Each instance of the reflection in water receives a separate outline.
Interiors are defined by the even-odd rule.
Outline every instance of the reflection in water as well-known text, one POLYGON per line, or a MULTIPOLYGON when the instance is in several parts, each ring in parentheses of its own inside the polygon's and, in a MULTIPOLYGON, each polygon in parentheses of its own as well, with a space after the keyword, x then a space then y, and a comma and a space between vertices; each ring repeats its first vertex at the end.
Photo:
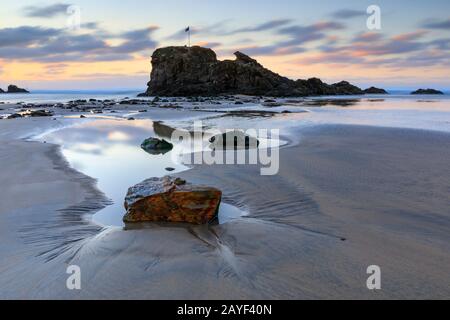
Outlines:
POLYGON ((361 99, 318 99, 314 100, 306 101, 304 105, 309 106, 315 106, 319 107, 326 106, 339 106, 344 107, 353 106, 361 102, 361 99))
MULTIPOLYGON (((94 215, 93 220, 100 225, 111 226, 124 226, 122 219, 124 212, 123 201, 128 188, 150 177, 161 177, 168 174, 166 168, 170 167, 174 169, 171 174, 187 170, 188 168, 178 161, 179 157, 173 155, 180 155, 187 150, 181 145, 175 145, 173 150, 169 153, 157 155, 151 155, 142 150, 140 146, 143 140, 149 137, 167 138, 166 134, 170 131, 167 126, 156 124, 158 130, 154 130, 154 122, 147 120, 128 121, 110 120, 98 120, 81 124, 50 133, 44 137, 46 141, 60 145, 63 153, 73 168, 87 175, 98 179, 98 187, 113 201, 113 205, 107 207, 94 215), (163 135, 158 135, 164 131, 163 135)), ((219 215, 219 222, 223 223, 242 215, 241 210, 222 203, 219 215)))

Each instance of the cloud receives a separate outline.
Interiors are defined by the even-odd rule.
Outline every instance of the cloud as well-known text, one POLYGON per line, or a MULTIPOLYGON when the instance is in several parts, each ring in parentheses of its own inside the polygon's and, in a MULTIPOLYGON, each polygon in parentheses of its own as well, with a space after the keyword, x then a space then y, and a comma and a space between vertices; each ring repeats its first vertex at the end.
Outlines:
POLYGON ((430 20, 426 22, 425 22, 421 25, 423 28, 432 29, 439 29, 450 30, 450 18, 446 19, 448 20, 434 21, 430 20))
POLYGON ((365 33, 360 33, 355 36, 352 41, 353 43, 368 42, 372 42, 381 40, 383 37, 384 36, 380 33, 376 32, 363 32, 365 33))
POLYGON ((281 35, 288 36, 290 39, 279 45, 291 46, 305 44, 303 43, 319 40, 327 37, 326 31, 342 30, 346 27, 342 23, 334 22, 329 22, 325 21, 323 22, 319 22, 311 25, 303 26, 291 26, 279 29, 277 33, 281 35))
POLYGON ((390 40, 389 41, 380 43, 354 44, 348 49, 351 49, 359 55, 362 56, 368 56, 372 55, 375 56, 380 55, 397 54, 401 54, 408 53, 420 50, 426 47, 426 43, 408 41, 390 40))
POLYGON ((113 46, 109 44, 101 37, 96 34, 72 34, 63 29, 45 29, 38 27, 24 27, 0 29, 0 55, 3 59, 45 62, 90 61, 104 61, 129 60, 133 58, 133 54, 138 53, 149 49, 153 49, 159 44, 152 38, 152 33, 159 28, 154 26, 150 27, 128 31, 114 36, 108 35, 108 39, 111 37, 122 41, 121 44, 113 46))
POLYGON ((200 42, 196 44, 196 45, 208 48, 214 48, 222 46, 222 43, 218 42, 200 42))
MULTIPOLYGON (((226 26, 229 20, 224 20, 216 23, 205 26, 190 26, 190 35, 201 35, 206 36, 211 35, 216 36, 220 35, 224 35, 228 32, 226 26)), ((187 38, 186 27, 183 28, 176 32, 166 38, 166 40, 184 40, 187 38)))
POLYGON ((272 20, 255 26, 242 28, 233 30, 233 31, 228 32, 228 34, 234 34, 252 32, 258 32, 272 30, 286 25, 292 22, 292 20, 290 19, 275 19, 277 20, 272 20))
POLYGON ((417 40, 421 38, 429 32, 422 30, 418 30, 418 31, 407 33, 400 34, 393 37, 391 38, 395 41, 413 41, 417 40))
POLYGON ((363 10, 345 9, 341 9, 343 10, 339 10, 332 13, 331 16, 332 17, 336 19, 348 19, 356 17, 361 17, 366 15, 366 12, 363 10))
POLYGON ((157 42, 151 38, 151 34, 159 28, 155 26, 151 26, 146 28, 129 31, 124 33, 120 35, 120 39, 121 38, 125 39, 125 42, 118 46, 114 48, 114 51, 120 53, 129 53, 141 51, 154 48, 157 46, 157 42))
POLYGON ((34 27, 26 26, 14 28, 8 28, 0 29, 0 48, 4 47, 17 46, 23 46, 28 45, 37 41, 40 39, 46 39, 53 36, 60 34, 61 30, 50 28, 34 27))
MULTIPOLYGON (((226 36, 238 34, 243 33, 252 33, 274 30, 287 25, 293 21, 290 19, 275 19, 267 22, 261 23, 254 26, 249 26, 241 28, 235 29, 230 29, 227 25, 230 20, 221 21, 217 23, 205 26, 190 26, 190 31, 191 35, 216 36, 226 36)), ((187 36, 185 30, 185 27, 166 38, 169 40, 184 40, 187 36)))
POLYGON ((305 52, 304 48, 292 46, 290 47, 285 47, 275 44, 276 45, 264 46, 252 46, 240 48, 239 51, 251 56, 282 56, 305 52))
POLYGON ((430 41, 430 45, 440 50, 450 50, 450 38, 443 38, 441 39, 437 39, 430 41))
POLYGON ((67 8, 72 5, 68 4, 62 3, 57 3, 52 5, 44 6, 27 6, 23 9, 25 16, 29 17, 38 18, 49 18, 61 15, 65 15, 67 12, 67 8))
POLYGON ((321 64, 357 64, 365 62, 365 58, 354 56, 350 54, 346 54, 344 55, 340 53, 322 53, 315 56, 307 57, 299 59, 293 62, 296 64, 302 65, 321 64))
POLYGON ((87 22, 89 23, 85 23, 81 25, 81 29, 82 28, 90 30, 95 30, 99 29, 99 25, 98 22, 87 22))

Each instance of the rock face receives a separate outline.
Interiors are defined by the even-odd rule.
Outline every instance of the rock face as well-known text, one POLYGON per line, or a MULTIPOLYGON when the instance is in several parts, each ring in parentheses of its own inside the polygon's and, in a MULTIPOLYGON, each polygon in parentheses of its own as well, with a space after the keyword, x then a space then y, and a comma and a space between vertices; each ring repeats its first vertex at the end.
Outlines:
POLYGON ((5 93, 4 90, 3 91, 0 87, 0 94, 3 93, 5 93))
POLYGON ((152 56, 152 70, 147 91, 139 96, 212 96, 222 94, 236 94, 274 96, 283 97, 290 96, 335 95, 364 94, 361 89, 345 81, 330 85, 324 83, 319 79, 300 80, 294 81, 279 75, 265 68, 255 60, 240 52, 235 52, 236 60, 219 61, 214 51, 210 49, 197 46, 192 47, 169 47, 157 49, 152 56))
POLYGON ((20 88, 15 85, 10 85, 9 84, 7 93, 28 93, 30 92, 22 88, 20 88))
POLYGON ((230 131, 220 135, 213 136, 209 141, 211 144, 211 149, 215 150, 238 149, 236 150, 251 149, 256 149, 259 145, 259 140, 255 138, 245 134, 242 130, 235 130, 234 131, 230 131))
POLYGON ((364 90, 364 93, 367 94, 387 94, 389 93, 385 90, 381 88, 371 87, 369 88, 364 90))
POLYGON ((411 93, 413 95, 427 94, 431 95, 440 94, 438 95, 442 95, 445 94, 441 91, 433 89, 419 89, 411 93))
POLYGON ((124 217, 124 222, 182 222, 194 224, 205 224, 213 220, 217 217, 222 195, 220 190, 206 186, 194 185, 188 183, 181 179, 167 176, 163 178, 154 178, 146 180, 134 186, 129 189, 125 199, 125 209, 128 211, 124 217))
POLYGON ((173 149, 173 145, 165 140, 163 138, 162 140, 155 138, 148 138, 141 144, 141 148, 147 152, 148 153, 155 155, 160 154, 164 154, 172 150, 173 149))

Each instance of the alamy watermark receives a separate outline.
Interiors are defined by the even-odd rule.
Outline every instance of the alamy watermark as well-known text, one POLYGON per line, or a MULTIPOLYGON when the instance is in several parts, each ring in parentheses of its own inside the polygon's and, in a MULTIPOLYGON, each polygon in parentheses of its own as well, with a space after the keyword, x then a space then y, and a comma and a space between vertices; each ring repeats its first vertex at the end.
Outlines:
POLYGON ((76 31, 80 30, 81 28, 81 7, 77 5, 71 5, 67 7, 66 13, 68 16, 66 22, 66 26, 69 30, 76 31))
POLYGON ((367 268, 367 274, 369 274, 370 275, 367 280, 366 284, 368 289, 371 290, 381 290, 381 268, 376 265, 372 265, 367 268))
POLYGON ((79 266, 75 265, 71 265, 67 267, 66 272, 69 276, 66 281, 66 286, 68 290, 81 290, 81 269, 79 266))
POLYGON ((370 5, 367 9, 366 11, 369 16, 366 21, 366 25, 369 30, 381 30, 381 8, 377 5, 370 5))

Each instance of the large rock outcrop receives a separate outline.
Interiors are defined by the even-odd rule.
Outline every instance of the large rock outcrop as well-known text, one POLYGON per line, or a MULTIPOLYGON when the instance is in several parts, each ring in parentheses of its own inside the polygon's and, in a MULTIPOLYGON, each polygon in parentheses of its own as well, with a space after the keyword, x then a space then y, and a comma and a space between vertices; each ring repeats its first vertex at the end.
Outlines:
POLYGON ((239 94, 269 96, 292 96, 364 94, 361 89, 344 81, 330 85, 324 83, 319 79, 300 80, 294 81, 273 72, 265 68, 255 60, 240 52, 235 53, 236 59, 219 61, 214 51, 210 49, 197 46, 191 47, 169 47, 157 49, 152 56, 152 66, 151 79, 148 85, 148 90, 140 96, 212 96, 222 94, 239 94))
POLYGON ((205 224, 213 220, 217 217, 222 195, 221 191, 211 187, 191 184, 181 179, 168 176, 161 178, 154 178, 146 180, 134 186, 129 189, 125 199, 125 208, 127 212, 123 220, 128 223, 133 222, 181 222, 195 224, 205 224))
POLYGON ((20 88, 15 85, 10 85, 9 84, 7 93, 28 93, 30 92, 25 89, 21 88, 20 88))

